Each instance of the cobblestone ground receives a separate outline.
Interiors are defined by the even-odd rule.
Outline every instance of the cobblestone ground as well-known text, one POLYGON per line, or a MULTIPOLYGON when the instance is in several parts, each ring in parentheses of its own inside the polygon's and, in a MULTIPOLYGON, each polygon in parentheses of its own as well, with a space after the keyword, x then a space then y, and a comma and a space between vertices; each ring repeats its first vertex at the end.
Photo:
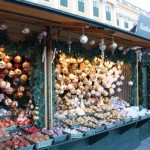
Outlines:
POLYGON ((134 149, 135 150, 150 150, 150 137, 142 141, 138 148, 134 149))

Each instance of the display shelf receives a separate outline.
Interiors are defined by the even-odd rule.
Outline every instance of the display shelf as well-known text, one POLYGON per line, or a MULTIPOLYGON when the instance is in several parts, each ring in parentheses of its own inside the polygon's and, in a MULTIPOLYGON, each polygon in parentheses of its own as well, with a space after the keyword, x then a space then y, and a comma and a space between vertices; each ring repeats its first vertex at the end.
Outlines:
MULTIPOLYGON (((66 141, 58 143, 55 143, 50 146, 43 148, 37 150, 44 150, 55 147, 66 144, 72 142, 74 142, 80 140, 86 139, 91 137, 92 139, 92 137, 100 134, 105 133, 104 136, 108 136, 107 135, 109 132, 110 131, 113 130, 117 129, 121 130, 119 132, 119 134, 123 134, 124 133, 133 127, 137 127, 135 126, 139 123, 138 122, 146 120, 144 121, 148 122, 150 119, 150 118, 146 118, 146 119, 142 119, 134 121, 129 121, 131 122, 125 123, 123 124, 118 127, 119 126, 115 126, 112 128, 103 130, 94 134, 95 135, 88 135, 81 137, 83 138, 77 139, 69 139, 66 141), (106 134, 107 131, 108 133, 107 132, 106 134)), ((93 141, 91 141, 91 145, 93 143, 94 145, 93 141)))

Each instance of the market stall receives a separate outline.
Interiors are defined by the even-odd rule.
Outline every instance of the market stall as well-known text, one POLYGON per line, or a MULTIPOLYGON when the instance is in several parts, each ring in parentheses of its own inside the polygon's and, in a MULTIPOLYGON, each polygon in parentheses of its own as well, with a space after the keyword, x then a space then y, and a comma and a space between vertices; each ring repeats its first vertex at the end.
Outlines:
POLYGON ((123 31, 119 29, 103 24, 68 14, 32 3, 19 1, 11 2, 3 0, 0 4, 2 20, 0 23, 0 87, 0 104, 1 108, 0 135, 1 142, 0 143, 3 150, 8 149, 17 149, 21 148, 26 149, 83 149, 97 149, 101 146, 102 149, 128 149, 137 144, 143 139, 148 136, 150 112, 148 109, 148 100, 146 94, 148 89, 145 84, 147 79, 146 74, 148 63, 146 63, 149 57, 146 50, 150 45, 150 41, 133 33, 123 31))

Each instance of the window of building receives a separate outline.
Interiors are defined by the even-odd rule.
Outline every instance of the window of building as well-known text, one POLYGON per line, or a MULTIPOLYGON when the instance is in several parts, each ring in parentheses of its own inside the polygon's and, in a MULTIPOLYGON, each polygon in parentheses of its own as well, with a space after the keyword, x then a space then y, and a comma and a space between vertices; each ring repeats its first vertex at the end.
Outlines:
POLYGON ((105 7, 106 11, 106 20, 111 21, 111 10, 110 6, 107 6, 105 7))
POLYGON ((99 9, 98 2, 97 1, 93 1, 93 16, 99 17, 99 9))
POLYGON ((120 26, 120 15, 118 13, 116 16, 117 24, 117 26, 120 26))
POLYGON ((126 18, 124 20, 124 28, 128 29, 129 27, 129 20, 130 19, 126 18))
POLYGON ((60 5, 66 7, 68 7, 68 0, 60 0, 60 5))
POLYGON ((78 0, 78 11, 82 12, 86 11, 84 9, 84 0, 78 0))

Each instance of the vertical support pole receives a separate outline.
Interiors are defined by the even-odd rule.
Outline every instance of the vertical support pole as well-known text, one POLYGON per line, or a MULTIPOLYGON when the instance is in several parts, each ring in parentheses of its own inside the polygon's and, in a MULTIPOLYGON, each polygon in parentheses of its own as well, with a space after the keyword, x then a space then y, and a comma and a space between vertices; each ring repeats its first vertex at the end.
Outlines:
POLYGON ((52 88, 52 83, 53 69, 52 71, 53 68, 52 63, 53 55, 52 57, 53 53, 51 48, 49 55, 50 60, 49 63, 49 82, 50 80, 49 85, 49 91, 50 89, 49 94, 49 101, 50 115, 50 128, 54 127, 53 126, 53 95, 52 97, 53 93, 52 88))
POLYGON ((138 66, 139 58, 139 51, 136 51, 136 77, 137 81, 136 92, 137 90, 136 99, 136 106, 139 106, 139 82, 138 78, 139 74, 138 66))
POLYGON ((44 86, 45 84, 44 88, 45 102, 45 117, 44 115, 45 123, 45 127, 48 128, 48 119, 47 121, 48 117, 47 119, 48 115, 47 105, 48 107, 47 102, 48 104, 48 86, 47 82, 48 84, 47 73, 48 75, 47 70, 48 72, 47 65, 47 57, 46 52, 47 50, 45 45, 44 49, 43 54, 44 59, 43 57, 44 61, 43 59, 44 65, 44 86))
POLYGON ((50 75, 50 71, 49 66, 50 68, 49 64, 50 66, 50 54, 49 56, 50 50, 50 27, 47 27, 47 33, 46 42, 46 46, 47 48, 45 54, 46 52, 45 56, 46 54, 45 69, 46 69, 45 76, 46 80, 45 81, 46 83, 44 84, 48 86, 45 87, 47 88, 46 91, 47 97, 46 102, 47 100, 47 105, 45 106, 47 111, 46 114, 47 114, 46 119, 47 117, 47 127, 49 130, 50 126, 50 98, 49 98, 51 93, 50 92, 50 86, 51 80, 49 76, 50 75))

